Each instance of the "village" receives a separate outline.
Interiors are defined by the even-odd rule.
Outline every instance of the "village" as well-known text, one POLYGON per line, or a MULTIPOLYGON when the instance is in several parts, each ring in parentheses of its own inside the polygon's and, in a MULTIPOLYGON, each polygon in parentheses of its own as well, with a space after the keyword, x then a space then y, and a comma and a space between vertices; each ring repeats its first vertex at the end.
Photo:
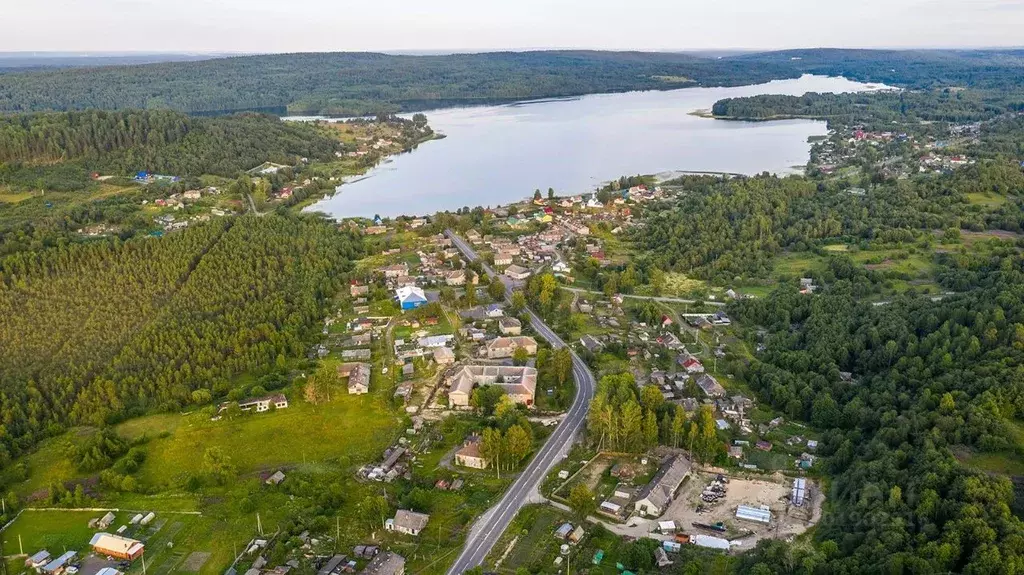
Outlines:
MULTIPOLYGON (((296 157, 285 163, 266 161, 249 169, 238 179, 209 175, 186 178, 180 176, 139 171, 128 176, 92 172, 91 179, 97 184, 122 187, 122 191, 130 191, 137 197, 136 206, 147 225, 138 231, 157 237, 217 218, 253 213, 259 214, 282 207, 300 207, 334 191, 348 177, 362 173, 389 157, 435 136, 428 126, 389 118, 381 121, 358 119, 342 122, 320 122, 320 127, 337 139, 338 150, 330 161, 319 161, 305 157, 296 157)), ((128 232, 127 225, 106 222, 81 226, 77 233, 89 238, 117 235, 128 232)))
MULTIPOLYGON (((894 129, 878 130, 859 125, 837 127, 830 131, 830 136, 817 143, 812 153, 812 160, 808 167, 811 172, 819 172, 825 176, 849 175, 850 171, 867 161, 876 166, 884 177, 904 179, 918 173, 950 173, 956 168, 975 163, 971 149, 979 143, 982 128, 981 123, 953 124, 941 131, 927 123, 918 126, 901 126, 894 129)), ((850 193, 856 195, 862 194, 859 188, 854 188, 850 193)))
MULTIPOLYGON (((485 225, 464 230, 463 237, 502 274, 504 282, 522 290, 533 276, 548 274, 559 282, 578 320, 572 345, 600 367, 611 355, 620 357, 641 387, 656 387, 665 401, 680 406, 690 418, 703 406, 712 410, 732 468, 698 465, 686 451, 660 448, 635 463, 629 457, 600 453, 585 463, 569 460, 558 471, 549 499, 562 509, 568 489, 583 478, 597 497, 595 515, 590 518, 626 538, 646 537, 660 540, 659 555, 677 553, 683 544, 724 551, 748 549, 760 538, 794 538, 818 521, 823 497, 806 473, 815 467, 817 442, 806 429, 759 408, 749 396, 732 391, 729 374, 716 368, 720 360, 749 352, 713 292, 703 301, 683 303, 577 289, 573 267, 611 264, 616 256, 607 254, 607 241, 632 224, 631 207, 666 195, 660 188, 639 185, 601 203, 596 195, 526 202, 484 213, 485 225)), ((557 424, 563 406, 552 400, 557 390, 537 371, 538 351, 544 357, 546 343, 535 336, 476 263, 467 262, 430 218, 380 219, 342 224, 381 239, 383 248, 372 269, 351 284, 345 311, 325 322, 325 341, 312 351, 320 357, 338 356, 337 374, 351 394, 365 394, 382 384, 413 422, 407 434, 356 474, 363 481, 388 483, 412 479, 423 455, 430 449, 429 428, 448 416, 478 412, 481 388, 495 388, 539 425, 557 424)), ((486 470, 494 466, 478 430, 468 433, 446 457, 453 469, 486 470)), ((386 530, 415 535, 428 525, 429 516, 401 509, 386 525, 386 530)), ((561 522, 551 534, 564 545, 576 546, 588 531, 581 523, 561 522)), ((435 481, 434 489, 460 491, 470 478, 463 475, 435 481)), ((560 549, 550 566, 557 571, 566 552, 560 549)), ((724 298, 748 297, 727 289, 724 298)), ((802 284, 805 294, 815 287, 809 279, 802 284)))
MULTIPOLYGON (((598 374, 628 373, 639 391, 655 389, 659 400, 693 420, 708 410, 725 458, 715 463, 697 460, 687 448, 661 446, 633 455, 580 446, 552 472, 541 497, 552 516, 547 536, 556 547, 540 546, 530 553, 532 567, 549 573, 566 569, 561 562, 584 551, 597 566, 621 544, 590 536, 604 528, 620 541, 656 540, 658 565, 666 565, 686 546, 719 552, 743 551, 760 539, 797 537, 817 521, 823 500, 816 478, 816 435, 755 403, 750 393, 736 386, 728 367, 734 359, 757 353, 725 310, 727 301, 752 296, 737 289, 689 290, 687 299, 632 292, 622 271, 622 290, 597 289, 592 278, 612 268, 629 267, 626 233, 645 204, 670 198, 673 191, 643 182, 622 190, 559 198, 540 194, 517 204, 448 218, 412 217, 344 220, 338 227, 367 237, 369 256, 359 262, 305 357, 306 369, 291 372, 292 381, 253 386, 199 414, 211 429, 243 425, 254 430, 313 415, 328 406, 376 406, 399 415, 395 432, 384 436, 382 447, 344 466, 342 481, 363 495, 350 503, 352 518, 343 534, 330 528, 288 534, 268 528, 258 514, 250 519, 248 544, 233 550, 228 575, 285 575, 289 573, 396 575, 433 566, 432 554, 462 540, 473 520, 507 488, 514 475, 565 416, 575 389, 566 356, 533 330, 519 297, 507 297, 506 289, 528 292, 532 282, 554 285, 562 336, 598 374), (594 511, 579 519, 568 509, 568 493, 578 483, 594 494, 594 511), (469 261, 453 242, 453 234, 473 247, 483 261, 469 261), (489 277, 481 263, 492 266, 501 277, 489 277)), ((209 554, 170 552, 178 537, 146 513, 103 515, 86 544, 51 558, 54 549, 24 550, 32 568, 45 575, 142 573, 143 549, 162 566, 173 560, 205 573, 209 554)), ((275 497, 306 480, 295 465, 269 465, 257 472, 263 497, 275 497)), ((160 201, 160 209, 178 212, 224 195, 213 189, 160 201)), ((494 549, 516 557, 516 544, 494 549)), ((801 284, 804 294, 816 289, 809 278, 801 284)), ((270 164, 258 171, 284 169, 270 164)))

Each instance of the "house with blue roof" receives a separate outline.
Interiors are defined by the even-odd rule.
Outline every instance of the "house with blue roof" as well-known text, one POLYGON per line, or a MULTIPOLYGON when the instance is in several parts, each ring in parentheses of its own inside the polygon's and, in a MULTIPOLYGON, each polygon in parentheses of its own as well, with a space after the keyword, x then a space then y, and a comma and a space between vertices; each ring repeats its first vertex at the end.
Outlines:
POLYGON ((424 292, 421 288, 414 286, 405 286, 396 290, 396 297, 402 310, 410 310, 415 309, 427 303, 427 299, 424 292))

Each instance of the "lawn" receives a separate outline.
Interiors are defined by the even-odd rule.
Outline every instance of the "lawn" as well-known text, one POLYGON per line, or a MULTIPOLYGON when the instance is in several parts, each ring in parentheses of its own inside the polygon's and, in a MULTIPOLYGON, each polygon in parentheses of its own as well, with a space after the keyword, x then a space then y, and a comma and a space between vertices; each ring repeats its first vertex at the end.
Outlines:
POLYGON ((861 251, 851 255, 852 260, 870 269, 885 271, 893 271, 915 277, 930 277, 934 269, 931 254, 913 253, 903 249, 895 250, 861 251))
MULTIPOLYGON (((212 575, 222 572, 244 542, 256 534, 256 515, 259 511, 266 533, 281 527, 289 512, 289 497, 282 491, 265 487, 255 472, 280 467, 319 481, 344 483, 347 501, 356 502, 380 487, 358 484, 352 475, 355 465, 375 460, 405 426, 376 393, 352 398, 337 388, 330 402, 316 407, 300 399, 296 391, 288 408, 272 412, 240 416, 232 420, 211 421, 205 411, 186 414, 157 414, 134 419, 117 426, 117 432, 129 438, 150 437, 143 445, 148 458, 135 475, 151 494, 112 492, 101 494, 94 506, 140 511, 156 511, 157 519, 150 528, 135 535, 147 542, 148 571, 163 575, 179 569, 192 553, 209 554, 198 573, 212 575), (203 454, 208 447, 218 447, 229 455, 238 475, 223 486, 209 486, 195 493, 182 490, 184 480, 203 471, 203 454), (251 500, 250 512, 242 512, 241 501, 251 500), (202 515, 172 513, 202 511, 202 515)), ((28 553, 46 545, 51 550, 84 549, 94 531, 87 527, 88 520, 102 513, 69 510, 25 512, 5 533, 6 553, 11 554, 19 534, 28 553)), ((69 463, 62 450, 66 442, 94 430, 84 427, 45 442, 37 451, 23 459, 30 477, 14 489, 22 496, 44 491, 49 482, 86 478, 69 463)), ((354 541, 366 535, 355 505, 347 505, 338 521, 345 524, 345 537, 354 541)), ((127 521, 127 511, 119 513, 113 529, 127 521)), ((466 508, 462 500, 451 506, 452 513, 466 508)), ((196 555, 192 564, 199 563, 204 555, 196 555)), ((141 564, 131 569, 141 571, 141 564)))
POLYGON ((504 554, 513 538, 518 537, 514 546, 499 568, 498 572, 513 573, 521 566, 533 572, 543 566, 549 566, 558 552, 559 542, 553 536, 554 531, 560 523, 566 520, 567 514, 547 505, 532 505, 523 508, 512 523, 508 530, 494 548, 488 563, 491 564, 504 554))
POLYGON ((261 414, 246 414, 231 420, 210 421, 208 415, 199 412, 184 416, 159 415, 140 418, 122 425, 117 430, 129 437, 137 437, 143 434, 153 437, 146 445, 147 457, 138 474, 139 481, 148 486, 167 486, 176 484, 201 471, 204 451, 212 447, 218 447, 230 456, 240 474, 301 462, 332 460, 360 461, 376 457, 394 438, 401 425, 400 419, 388 411, 386 405, 372 394, 361 396, 348 396, 338 386, 329 404, 315 406, 293 397, 288 408, 261 414))
POLYGON ((849 251, 849 246, 842 244, 835 244, 831 245, 828 245, 823 248, 825 251, 840 253, 849 251))
MULTIPOLYGON (((1019 455, 1011 451, 995 453, 976 452, 966 449, 956 449, 955 453, 959 459, 969 466, 988 472, 1011 476, 1024 476, 1024 462, 1019 455)), ((1016 419, 1007 421, 1011 435, 1018 445, 1024 445, 1024 423, 1016 419)))
MULTIPOLYGON (((3 551, 6 556, 19 553, 19 536, 25 553, 32 554, 41 549, 47 548, 53 556, 57 556, 66 550, 84 550, 95 531, 87 526, 91 519, 103 516, 106 512, 90 511, 54 510, 56 511, 24 511, 19 518, 3 532, 3 551)), ((123 523, 132 515, 122 512, 116 514, 115 526, 123 523)))
POLYGON ((979 205, 989 209, 998 208, 1007 202, 1007 199, 1005 195, 991 193, 989 192, 975 192, 966 194, 967 199, 970 204, 979 205))
POLYGON ((964 464, 987 472, 1011 476, 1024 476, 1024 462, 1016 455, 1012 453, 968 453, 963 458, 964 464))
POLYGON ((621 236, 597 229, 592 233, 593 237, 599 239, 602 243, 605 254, 612 262, 619 264, 624 264, 628 262, 632 254, 629 242, 625 241, 621 236))
POLYGON ((0 203, 17 203, 33 196, 33 193, 29 192, 14 192, 0 188, 0 203))
MULTIPOLYGON (((219 573, 225 564, 229 564, 234 555, 231 544, 224 535, 223 525, 212 518, 189 513, 168 513, 158 511, 153 522, 146 526, 131 526, 123 535, 146 542, 147 571, 162 575, 181 567, 181 563, 194 551, 211 554, 198 572, 207 575, 219 573)), ((80 558, 88 552, 90 539, 97 530, 88 527, 88 521, 106 514, 102 511, 49 510, 45 511, 25 511, 4 533, 3 551, 7 556, 23 551, 30 555, 41 549, 47 549, 54 557, 68 550, 77 550, 80 558)), ((132 516, 139 512, 144 512, 151 507, 140 507, 130 511, 124 510, 115 512, 116 520, 106 531, 112 532, 122 525, 126 525, 132 516)), ((141 562, 136 562, 129 571, 134 574, 143 572, 141 562)))
POLYGON ((707 288, 707 283, 702 280, 693 279, 688 277, 684 274, 674 272, 670 272, 665 275, 665 286, 663 290, 663 295, 668 296, 676 296, 687 295, 694 291, 707 288))
POLYGON ((803 276, 810 271, 819 271, 825 269, 826 264, 824 259, 808 252, 794 253, 788 252, 783 254, 775 259, 774 276, 787 276, 792 277, 799 276, 803 276))
MULTIPOLYGON (((64 455, 65 446, 69 440, 84 434, 90 434, 95 431, 90 428, 71 429, 67 434, 44 441, 35 451, 19 460, 26 468, 28 477, 25 481, 15 484, 12 490, 21 498, 26 498, 32 494, 45 491, 49 485, 55 481, 63 481, 83 477, 64 455)), ((0 477, 5 485, 10 485, 14 482, 11 474, 16 472, 13 466, 7 466, 0 477)))

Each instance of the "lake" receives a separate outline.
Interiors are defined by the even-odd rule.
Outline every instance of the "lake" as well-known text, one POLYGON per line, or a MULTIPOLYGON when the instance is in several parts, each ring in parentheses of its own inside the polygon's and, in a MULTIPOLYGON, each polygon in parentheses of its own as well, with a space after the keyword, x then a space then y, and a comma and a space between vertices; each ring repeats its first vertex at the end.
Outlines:
POLYGON ((592 95, 572 99, 425 111, 432 128, 448 137, 422 144, 412 152, 395 156, 358 178, 339 186, 336 193, 307 208, 335 217, 421 215, 466 207, 503 205, 531 196, 534 190, 553 187, 559 195, 582 194, 623 175, 654 174, 676 171, 788 174, 798 170, 808 161, 811 144, 807 139, 828 133, 825 122, 806 120, 743 122, 708 119, 691 114, 695 111, 709 109, 718 99, 763 94, 801 95, 808 92, 856 92, 885 87, 858 83, 841 78, 810 76, 742 87, 688 89, 592 95))

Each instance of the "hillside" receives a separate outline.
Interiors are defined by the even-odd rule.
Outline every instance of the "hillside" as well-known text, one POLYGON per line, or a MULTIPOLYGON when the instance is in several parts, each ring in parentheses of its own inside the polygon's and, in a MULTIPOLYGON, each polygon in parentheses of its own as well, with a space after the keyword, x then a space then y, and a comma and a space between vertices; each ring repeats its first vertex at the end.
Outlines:
POLYGON ((369 53, 316 53, 237 57, 200 61, 11 73, 0 76, 0 111, 28 111, 84 109, 167 108, 190 113, 232 110, 271 109, 310 113, 321 112, 363 114, 385 109, 413 110, 442 105, 456 105, 633 90, 673 88, 691 85, 732 85, 756 83, 795 75, 786 68, 736 60, 709 60, 681 54, 660 53, 575 51, 467 54, 439 56, 399 56, 369 53))
POLYGON ((87 109, 171 109, 192 114, 244 110, 302 113, 363 114, 599 93, 684 87, 741 85, 795 77, 805 73, 843 76, 857 80, 917 88, 942 86, 1003 87, 1019 85, 1024 58, 1020 51, 860 50, 811 49, 735 55, 711 59, 680 53, 551 51, 412 56, 371 53, 307 53, 230 57, 196 61, 10 72, 0 75, 0 111, 14 112, 87 109))
POLYGON ((1020 85, 1024 66, 1024 51, 1018 50, 868 50, 846 49, 800 49, 740 55, 729 59, 736 62, 759 63, 768 66, 783 66, 805 73, 845 77, 864 82, 877 82, 916 89, 949 86, 966 86, 978 88, 1003 88, 1020 85))
POLYGON ((338 149, 339 143, 310 124, 280 122, 277 118, 255 114, 245 114, 212 118, 193 118, 181 113, 162 110, 132 110, 112 112, 92 110, 84 112, 21 114, 0 117, 0 184, 31 187, 42 181, 48 189, 74 189, 86 182, 90 171, 123 175, 141 171, 171 174, 181 177, 209 174, 229 177, 267 161, 293 165, 298 158, 328 159, 338 149))

